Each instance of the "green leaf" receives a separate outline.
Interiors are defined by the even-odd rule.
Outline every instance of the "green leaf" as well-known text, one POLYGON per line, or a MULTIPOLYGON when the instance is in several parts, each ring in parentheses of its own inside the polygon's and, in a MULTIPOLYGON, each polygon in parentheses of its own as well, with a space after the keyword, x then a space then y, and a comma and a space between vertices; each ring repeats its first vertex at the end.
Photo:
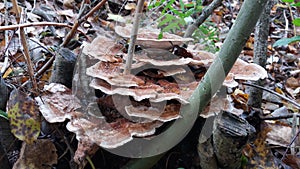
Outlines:
POLYGON ((183 1, 181 0, 179 0, 180 6, 180 8, 183 12, 185 7, 185 6, 183 1))
POLYGON ((295 1, 293 0, 282 0, 282 2, 289 3, 293 3, 295 1))
POLYGON ((292 23, 296 26, 300 26, 300 18, 297 18, 293 20, 292 23))
POLYGON ((10 123, 11 128, 11 132, 19 139, 26 142, 27 143, 32 143, 36 140, 39 135, 40 131, 40 116, 38 108, 35 101, 24 93, 16 89, 14 89, 11 93, 7 105, 7 112, 10 123))
POLYGON ((191 8, 196 6, 195 5, 191 3, 187 3, 189 4, 185 4, 183 5, 187 8, 191 8))
POLYGON ((163 19, 158 25, 159 27, 162 26, 166 25, 166 26, 162 28, 162 32, 168 32, 172 31, 174 32, 178 29, 180 29, 180 25, 182 25, 182 26, 186 24, 186 21, 185 23, 184 18, 177 18, 172 15, 168 14, 163 19))
POLYGON ((192 8, 188 10, 185 12, 185 17, 191 16, 194 12, 194 9, 192 8))
POLYGON ((160 32, 158 36, 158 39, 162 39, 163 37, 163 32, 160 32))
POLYGON ((4 119, 8 120, 8 117, 7 113, 1 110, 0 111, 0 117, 4 118, 4 119))
POLYGON ((160 27, 171 22, 175 19, 176 19, 173 15, 167 14, 163 17, 165 18, 162 18, 161 22, 159 22, 158 27, 160 27))
POLYGON ((165 14, 168 9, 172 9, 173 8, 172 5, 175 1, 176 0, 173 0, 169 1, 166 5, 166 6, 162 11, 162 12, 160 13, 165 14))
POLYGON ((300 7, 300 2, 298 2, 294 4, 291 4, 291 6, 300 7))
POLYGON ((273 44, 273 47, 282 46, 287 45, 294 42, 300 41, 300 36, 295 36, 291 38, 284 38, 277 41, 273 44))

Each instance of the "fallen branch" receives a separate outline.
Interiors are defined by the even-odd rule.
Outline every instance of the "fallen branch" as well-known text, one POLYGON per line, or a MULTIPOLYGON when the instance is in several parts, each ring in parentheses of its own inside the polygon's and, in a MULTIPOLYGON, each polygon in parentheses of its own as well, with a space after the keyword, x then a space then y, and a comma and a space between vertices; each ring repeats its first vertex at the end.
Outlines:
MULTIPOLYGON (((20 37, 21 45, 23 46, 23 50, 24 58, 26 62, 29 75, 31 82, 32 82, 33 92, 35 96, 38 94, 38 88, 37 84, 36 79, 34 76, 34 72, 33 65, 29 52, 27 40, 25 33, 24 28, 19 28, 20 33, 20 37)), ((16 12, 17 18, 21 18, 21 11, 18 9, 20 9, 18 5, 17 0, 13 0, 13 5, 16 10, 17 8, 16 12)), ((19 24, 21 20, 19 19, 17 19, 17 21, 19 24)))
POLYGON ((273 91, 269 89, 265 88, 264 87, 253 84, 247 83, 241 83, 248 86, 250 86, 261 89, 262 90, 264 90, 281 98, 291 103, 296 106, 296 107, 300 109, 300 104, 293 100, 287 97, 273 91))
POLYGON ((184 35, 184 37, 191 37, 195 30, 209 17, 214 10, 215 9, 221 5, 222 1, 223 0, 214 0, 210 5, 203 9, 201 14, 196 20, 193 24, 189 25, 184 35))
MULTIPOLYGON (((83 21, 87 20, 94 12, 98 10, 104 5, 107 0, 103 0, 93 8, 84 16, 81 19, 77 18, 77 19, 72 27, 72 30, 68 33, 61 46, 63 47, 67 47, 66 46, 74 36, 77 30, 77 29, 83 21)), ((84 0, 82 3, 83 4, 84 0)))
MULTIPOLYGON (((72 28, 72 26, 62 23, 48 22, 36 22, 32 23, 26 23, 14 25, 4 26, 0 26, 0 31, 7 30, 14 30, 20 28, 30 27, 39 26, 58 26, 72 28)), ((78 30, 79 32, 83 33, 82 31, 78 30)))

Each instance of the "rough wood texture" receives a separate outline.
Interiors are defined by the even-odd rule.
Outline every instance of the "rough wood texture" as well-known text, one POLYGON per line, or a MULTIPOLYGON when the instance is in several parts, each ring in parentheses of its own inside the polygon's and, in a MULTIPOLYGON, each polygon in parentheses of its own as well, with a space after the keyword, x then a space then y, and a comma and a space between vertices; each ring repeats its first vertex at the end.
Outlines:
POLYGON ((7 86, 4 81, 2 77, 0 75, 0 109, 4 111, 6 110, 6 103, 8 99, 9 93, 7 86))
POLYGON ((249 124, 246 120, 239 117, 231 113, 224 111, 223 110, 215 120, 214 124, 213 139, 213 144, 215 155, 216 155, 219 167, 226 169, 226 168, 231 169, 237 169, 241 167, 241 162, 242 150, 255 131, 254 127, 249 124))
POLYGON ((205 141, 201 143, 199 141, 198 148, 198 152, 200 160, 200 164, 201 168, 206 169, 217 169, 217 161, 215 156, 213 147, 211 141, 212 143, 212 139, 211 137, 205 140, 205 141))
POLYGON ((76 60, 76 56, 72 51, 67 48, 61 48, 57 51, 54 65, 54 67, 51 78, 50 77, 50 82, 60 83, 70 88, 72 87, 72 83, 73 73, 75 65, 76 60))
MULTIPOLYGON (((267 56, 268 36, 269 32, 270 14, 271 9, 273 5, 273 0, 270 0, 267 4, 257 23, 255 31, 254 51, 254 55, 253 62, 263 67, 265 67, 266 66, 267 56)), ((248 92, 250 96, 247 104, 253 107, 259 108, 261 107, 262 97, 262 90, 257 88, 249 87, 246 88, 247 94, 248 92)), ((253 83, 257 85, 261 85, 263 84, 263 80, 259 80, 259 81, 253 83)))

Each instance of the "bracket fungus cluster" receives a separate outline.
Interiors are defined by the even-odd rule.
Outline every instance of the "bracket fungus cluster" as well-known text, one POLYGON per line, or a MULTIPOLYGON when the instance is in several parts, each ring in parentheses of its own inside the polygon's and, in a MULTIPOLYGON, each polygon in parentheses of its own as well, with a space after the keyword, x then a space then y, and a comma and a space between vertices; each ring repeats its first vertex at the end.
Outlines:
MULTIPOLYGON (((77 134, 77 139, 83 142, 90 142, 101 146, 105 148, 115 148, 123 145, 130 141, 135 137, 149 137, 156 133, 156 129, 165 123, 181 117, 180 112, 182 105, 189 104, 189 98, 197 87, 207 68, 213 61, 215 56, 209 52, 189 50, 180 47, 183 43, 193 40, 189 38, 183 38, 176 35, 165 33, 163 39, 157 40, 159 30, 144 29, 140 29, 137 39, 136 45, 142 47, 135 51, 130 74, 124 74, 125 64, 127 57, 126 46, 113 39, 102 36, 95 38, 91 44, 86 44, 80 57, 88 57, 94 59, 94 63, 83 71, 84 75, 75 75, 75 79, 81 76, 81 83, 88 83, 88 87, 93 90, 93 96, 89 93, 90 102, 86 105, 81 104, 81 108, 77 107, 84 99, 83 95, 85 91, 73 93, 76 101, 72 108, 73 114, 67 109, 67 115, 62 113, 63 109, 59 110, 55 105, 66 104, 70 99, 58 99, 56 103, 50 103, 56 99, 50 97, 58 94, 50 90, 50 94, 41 96, 45 103, 39 102, 40 106, 40 110, 49 122, 59 122, 66 118, 71 119, 66 128, 77 134), (51 111, 61 113, 55 113, 51 117, 51 111)), ((253 75, 257 78, 262 78, 266 77, 266 73, 262 68, 245 63, 239 59, 235 67, 241 65, 244 72, 253 75)), ((229 82, 234 79, 244 79, 249 76, 241 73, 240 68, 236 71, 232 70, 231 79, 223 84, 232 87, 236 85, 229 82)), ((129 38, 130 27, 117 27, 115 29, 117 34, 123 38, 129 38)), ((71 93, 67 89, 64 91, 55 91, 63 95, 71 93)))

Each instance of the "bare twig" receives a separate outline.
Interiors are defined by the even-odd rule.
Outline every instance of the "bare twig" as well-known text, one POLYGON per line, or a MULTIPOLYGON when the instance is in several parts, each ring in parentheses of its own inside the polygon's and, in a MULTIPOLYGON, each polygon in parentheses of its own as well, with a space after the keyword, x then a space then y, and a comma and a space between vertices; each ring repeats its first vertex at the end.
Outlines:
POLYGON ((300 133, 300 129, 299 129, 296 135, 295 135, 290 143, 286 149, 286 150, 281 159, 282 162, 284 160, 289 148, 289 146, 290 148, 292 144, 293 144, 300 133))
MULTIPOLYGON (((25 33, 24 28, 19 28, 20 33, 20 37, 19 37, 23 47, 24 51, 24 56, 27 66, 28 71, 33 87, 33 91, 34 95, 37 95, 38 88, 37 85, 36 80, 34 76, 33 64, 32 64, 30 56, 27 42, 25 33)), ((21 19, 21 15, 18 4, 17 5, 17 0, 12 0, 17 17, 18 19, 19 17, 19 23, 21 22, 20 17, 21 19)))
POLYGON ((221 5, 222 1, 223 0, 214 0, 210 5, 203 9, 201 14, 196 20, 193 24, 189 25, 185 33, 184 37, 191 37, 194 31, 209 17, 213 11, 215 9, 221 5))
POLYGON ((250 86, 255 87, 266 91, 275 95, 291 103, 296 106, 296 107, 300 109, 300 104, 295 101, 290 99, 287 97, 273 91, 269 89, 265 88, 264 87, 253 84, 247 83, 241 83, 248 86, 250 86))
POLYGON ((127 57, 126 62, 125 71, 124 69, 124 74, 130 74, 131 68, 133 57, 134 52, 135 44, 137 37, 139 22, 140 18, 142 13, 143 7, 145 0, 139 0, 137 6, 134 19, 133 28, 131 32, 130 42, 129 45, 127 57))
POLYGON ((289 23, 288 19, 286 15, 286 11, 283 11, 283 15, 285 19, 285 36, 287 39, 288 35, 288 31, 289 23))
MULTIPOLYGON (((286 4, 288 7, 290 13, 291 19, 292 20, 294 20, 294 18, 291 7, 290 3, 286 3, 286 4)), ((294 37, 295 36, 297 35, 296 26, 293 26, 294 37)))
MULTIPOLYGON (((50 26, 50 25, 54 26, 58 26, 72 28, 72 26, 62 23, 48 22, 35 22, 33 23, 26 23, 14 25, 4 26, 0 26, 0 31, 7 30, 14 30, 20 28, 30 27, 35 26, 50 26)), ((78 30, 79 32, 83 33, 82 31, 78 30)))
POLYGON ((94 12, 98 10, 104 5, 107 0, 103 0, 99 3, 93 8, 84 16, 80 19, 77 19, 74 24, 71 31, 68 34, 64 40, 64 41, 61 46, 65 47, 70 41, 74 36, 77 30, 77 29, 82 22, 86 20, 87 20, 87 18, 91 16, 94 12))
MULTIPOLYGON (((260 119, 265 120, 275 120, 284 119, 293 118, 294 116, 294 114, 288 114, 286 115, 275 116, 267 117, 260 116, 260 119)), ((300 117, 300 114, 296 114, 297 117, 300 117)))
MULTIPOLYGON (((42 68, 37 71, 34 75, 35 79, 36 78, 40 76, 46 72, 51 66, 53 63, 55 59, 55 58, 54 54, 43 66, 42 68)), ((22 87, 26 86, 29 82, 30 81, 28 81, 24 82, 21 86, 22 87)))

